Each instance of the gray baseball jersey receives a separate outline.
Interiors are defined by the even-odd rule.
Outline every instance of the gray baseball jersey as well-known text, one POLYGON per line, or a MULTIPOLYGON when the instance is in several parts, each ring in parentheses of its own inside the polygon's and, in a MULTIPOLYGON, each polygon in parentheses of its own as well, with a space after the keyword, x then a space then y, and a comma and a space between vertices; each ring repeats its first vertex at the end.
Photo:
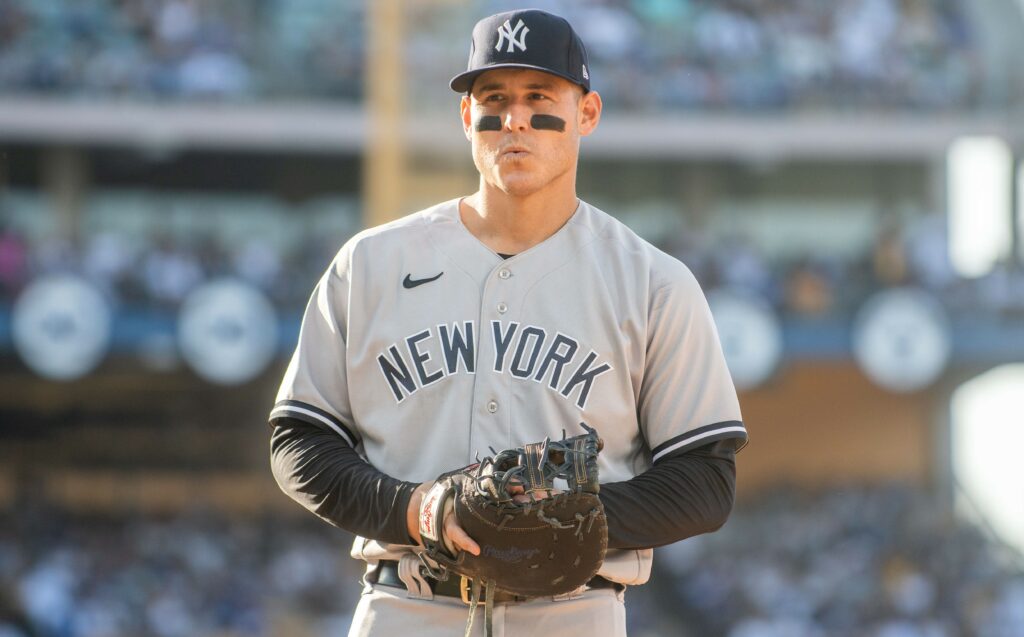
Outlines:
MULTIPOLYGON (((474 237, 461 222, 457 198, 358 234, 344 245, 314 290, 304 316, 299 339, 270 418, 291 417, 331 428, 385 474, 420 483, 488 454, 490 448, 503 449, 551 437, 582 434, 581 420, 597 430, 606 443, 599 460, 602 483, 630 479, 664 456, 725 438, 746 439, 736 394, 706 300, 688 267, 647 243, 612 217, 583 201, 566 224, 544 242, 505 260, 474 237)), ((600 574, 623 583, 642 583, 649 576, 651 551, 611 551, 600 574)), ((364 559, 396 559, 410 549, 357 538, 353 554, 364 559)))

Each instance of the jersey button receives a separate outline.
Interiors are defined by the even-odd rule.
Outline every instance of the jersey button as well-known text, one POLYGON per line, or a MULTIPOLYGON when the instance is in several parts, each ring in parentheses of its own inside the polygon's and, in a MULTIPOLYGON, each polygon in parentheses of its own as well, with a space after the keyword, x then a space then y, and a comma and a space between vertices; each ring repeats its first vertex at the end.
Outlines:
POLYGON ((498 273, 499 278, 504 279, 502 280, 507 279, 511 277, 511 272, 507 269, 501 269, 498 273))
POLYGON ((493 413, 497 412, 498 408, 498 404, 496 400, 492 400, 487 403, 486 407, 489 413, 493 413))
POLYGON ((508 307, 506 303, 500 301, 497 305, 497 311, 502 314, 506 313, 508 311, 508 307))

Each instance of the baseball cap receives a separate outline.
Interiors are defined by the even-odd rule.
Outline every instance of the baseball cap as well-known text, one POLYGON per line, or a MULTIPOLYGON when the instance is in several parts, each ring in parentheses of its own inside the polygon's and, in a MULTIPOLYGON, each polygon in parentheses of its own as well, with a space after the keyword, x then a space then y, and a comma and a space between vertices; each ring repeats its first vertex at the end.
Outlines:
POLYGON ((587 55, 584 44, 565 18, 537 9, 526 9, 499 13, 480 20, 474 27, 467 70, 451 79, 450 86, 455 92, 468 93, 476 77, 489 70, 500 68, 522 68, 543 71, 562 77, 583 87, 585 93, 591 89, 587 55))

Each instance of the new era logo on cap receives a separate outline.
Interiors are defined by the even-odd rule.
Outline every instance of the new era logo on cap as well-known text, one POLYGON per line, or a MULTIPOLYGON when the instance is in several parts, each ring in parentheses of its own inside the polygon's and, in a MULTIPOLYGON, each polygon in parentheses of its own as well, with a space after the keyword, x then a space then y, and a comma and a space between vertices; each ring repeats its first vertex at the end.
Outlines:
POLYGON ((480 20, 473 29, 470 54, 466 71, 454 77, 450 83, 451 89, 461 93, 469 92, 477 76, 489 70, 499 68, 526 68, 552 73, 582 86, 586 92, 590 90, 590 77, 586 50, 582 42, 569 23, 563 18, 541 10, 531 9, 500 13, 480 20))

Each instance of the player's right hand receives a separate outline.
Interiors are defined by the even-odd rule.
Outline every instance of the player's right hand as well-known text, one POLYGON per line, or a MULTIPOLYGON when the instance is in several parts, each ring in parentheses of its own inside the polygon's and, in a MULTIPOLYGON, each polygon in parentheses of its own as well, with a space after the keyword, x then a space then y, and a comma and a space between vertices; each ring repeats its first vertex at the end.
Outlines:
MULTIPOLYGON (((466 551, 474 555, 480 555, 480 547, 465 531, 458 523, 454 514, 450 512, 444 518, 442 532, 446 544, 456 551, 466 551)), ((412 494, 407 512, 407 528, 410 538, 414 539, 416 543, 422 545, 419 533, 419 516, 423 498, 433 485, 434 481, 420 484, 412 494)))

